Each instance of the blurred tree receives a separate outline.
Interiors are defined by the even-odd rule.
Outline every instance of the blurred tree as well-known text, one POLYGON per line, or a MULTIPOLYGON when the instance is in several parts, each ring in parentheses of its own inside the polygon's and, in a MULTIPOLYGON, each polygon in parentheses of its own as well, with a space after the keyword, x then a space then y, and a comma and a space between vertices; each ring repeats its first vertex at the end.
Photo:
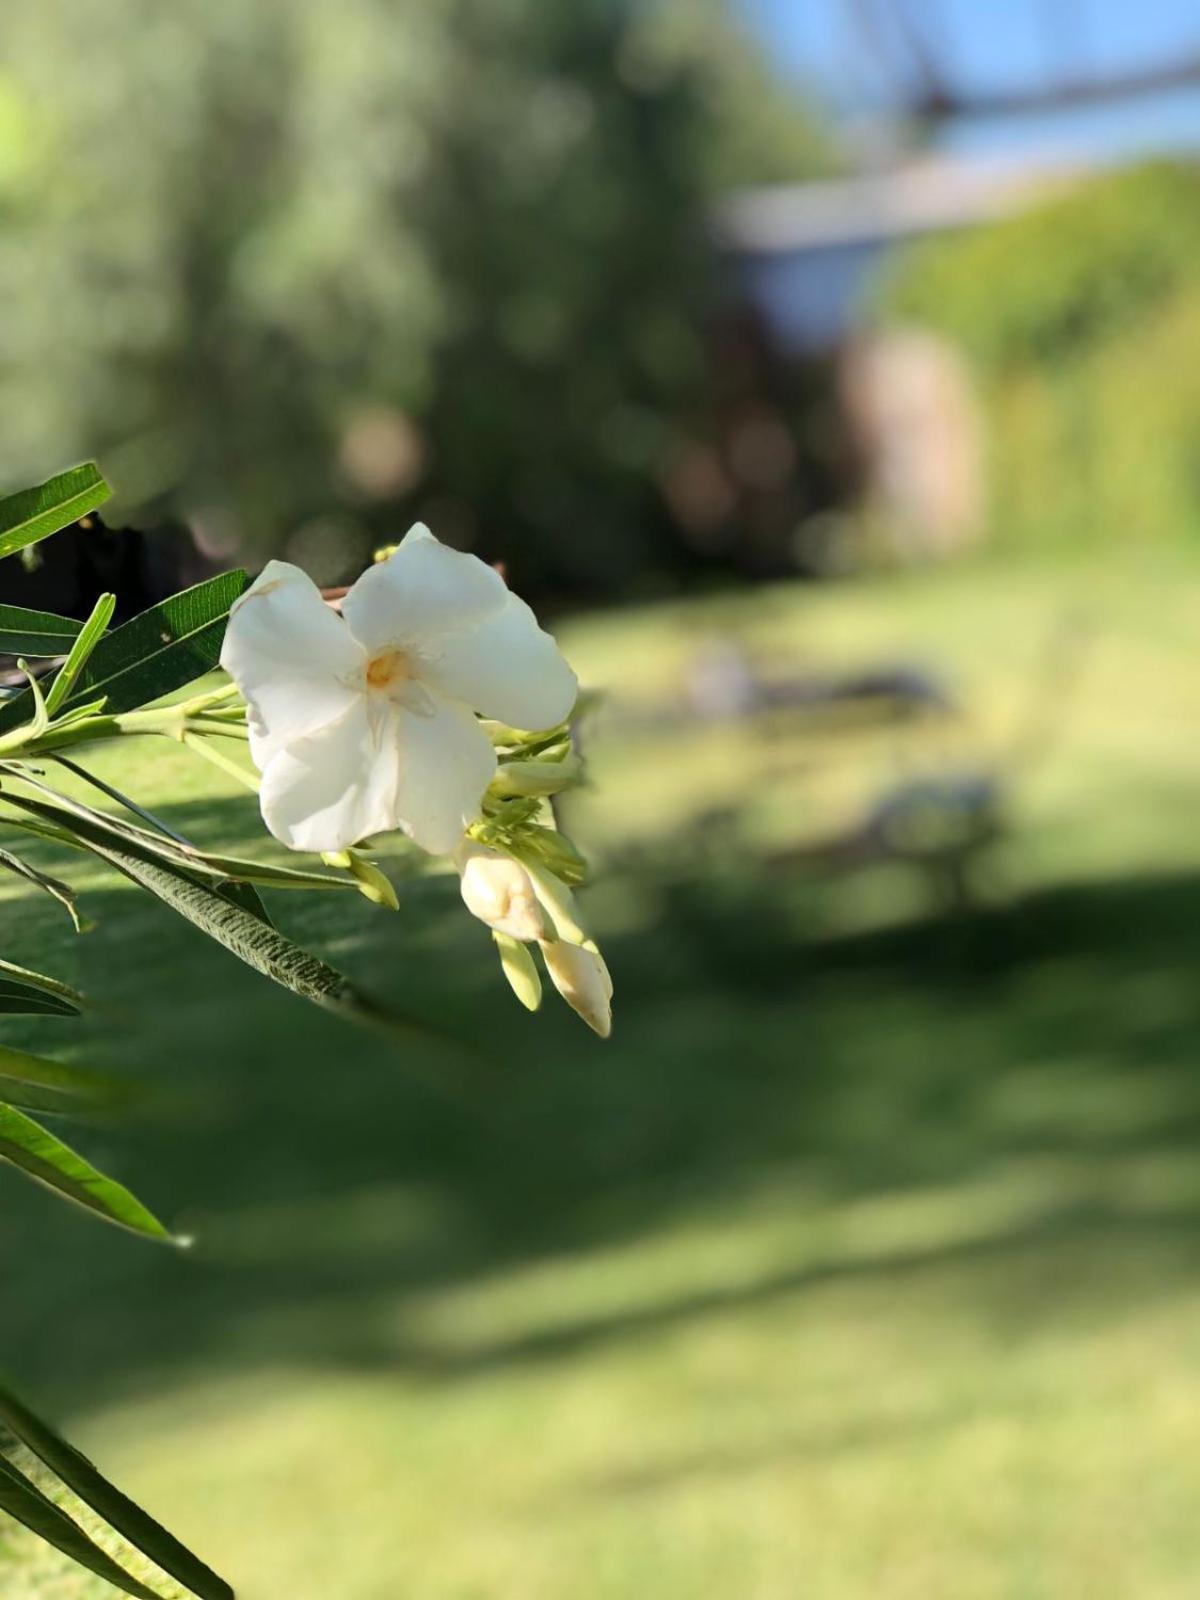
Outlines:
POLYGON ((1191 165, 1158 162, 1121 171, 1077 185, 1021 214, 962 234, 942 236, 914 246, 900 256, 880 295, 881 310, 888 321, 913 321, 948 334, 989 371, 1025 365, 1048 368, 1102 345, 1182 287, 1200 285, 1200 179, 1191 165))
POLYGON ((670 524, 654 486, 659 466, 704 380, 703 326, 713 282, 705 203, 721 182, 800 175, 829 165, 829 148, 716 0, 659 6, 632 0, 255 0, 114 0, 100 9, 85 0, 11 0, 0 20, 0 294, 10 311, 0 335, 0 481, 27 479, 73 455, 99 455, 117 486, 125 514, 145 524, 182 514, 213 552, 290 550, 327 581, 342 575, 413 515, 427 515, 443 537, 516 562, 521 582, 623 588, 675 559, 670 524))
POLYGON ((1200 177, 1192 164, 1162 162, 1109 174, 1080 184, 1020 215, 965 233, 926 241, 901 255, 879 299, 884 322, 921 325, 946 335, 972 358, 986 409, 992 533, 1001 542, 1045 548, 1127 542, 1196 542, 1200 519, 1197 442, 1200 438, 1200 369, 1185 357, 1200 337, 1200 177))

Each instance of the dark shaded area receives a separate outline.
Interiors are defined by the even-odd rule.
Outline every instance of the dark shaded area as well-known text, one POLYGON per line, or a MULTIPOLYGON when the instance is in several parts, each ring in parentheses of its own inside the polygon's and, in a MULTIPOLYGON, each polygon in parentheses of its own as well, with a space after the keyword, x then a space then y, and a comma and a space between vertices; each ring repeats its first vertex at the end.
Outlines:
MULTIPOLYGON (((606 936, 621 1003, 611 1049, 592 1040, 557 1006, 530 1020, 507 1001, 481 929, 462 915, 451 880, 408 883, 400 915, 388 918, 357 899, 280 902, 282 922, 394 1003, 456 1019, 469 1047, 412 1046, 353 1030, 260 983, 165 912, 116 889, 88 895, 88 907, 121 936, 76 943, 74 974, 110 1008, 86 1024, 26 1023, 18 1042, 60 1047, 70 1026, 87 1034, 90 1060, 135 1075, 151 1089, 140 1117, 117 1128, 75 1126, 70 1136, 200 1242, 187 1256, 147 1247, 79 1216, 1 1172, 0 1260, 7 1278, 2 1360, 32 1395, 65 1409, 204 1368, 284 1362, 406 1368, 445 1380, 506 1364, 552 1359, 691 1318, 861 1275, 909 1276, 944 1260, 1004 1265, 980 1315, 1027 1318, 1064 1295, 1099 1291, 1112 1253, 1140 1259, 1154 1282, 1138 1293, 1165 1292, 1200 1259, 1200 1197, 1132 1207, 1105 1174, 1126 1158, 1182 1157, 1200 1148, 1199 880, 1151 877, 1054 890, 966 921, 933 918, 861 937, 821 940, 804 931, 808 884, 777 872, 686 884, 665 873, 639 890, 658 911, 640 930, 606 936), (406 1297, 525 1261, 624 1241, 770 1185, 836 1198, 970 1184, 1018 1158, 1071 1163, 1091 1198, 1058 1201, 1012 1225, 908 1253, 810 1261, 729 1291, 701 1292, 491 1345, 462 1338, 447 1352, 405 1334, 406 1297)), ((171 820, 199 838, 237 833, 233 806, 177 808, 171 820)), ((50 910, 30 906, 30 940, 61 948, 50 910)))
POLYGON ((132 528, 109 528, 95 512, 25 552, 24 559, 9 562, 4 574, 4 603, 85 619, 102 593, 114 593, 117 598, 116 621, 124 621, 175 592, 214 575, 218 567, 202 555, 188 531, 180 525, 165 525, 149 535, 132 528))

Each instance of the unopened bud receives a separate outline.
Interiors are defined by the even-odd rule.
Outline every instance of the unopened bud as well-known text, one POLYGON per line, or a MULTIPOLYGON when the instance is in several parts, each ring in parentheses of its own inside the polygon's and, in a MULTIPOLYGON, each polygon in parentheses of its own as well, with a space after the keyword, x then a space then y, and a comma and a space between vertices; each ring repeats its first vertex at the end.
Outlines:
POLYGON ((322 853, 322 859, 326 865, 349 873, 355 879, 360 892, 374 903, 394 911, 400 909, 394 886, 380 868, 354 849, 346 849, 341 851, 322 853))
POLYGON ((491 793, 500 798, 543 796, 554 795, 578 783, 582 773, 582 764, 577 756, 570 755, 560 760, 529 759, 501 763, 489 787, 491 793))
POLYGON ((552 942, 542 942, 541 947, 548 974, 560 995, 601 1038, 608 1038, 611 1032, 613 984, 604 960, 594 946, 585 947, 559 940, 552 942))
POLYGON ((472 914, 499 932, 521 941, 539 940, 548 931, 528 870, 511 856, 468 839, 460 847, 455 857, 460 876, 463 901, 472 914))
POLYGON ((497 946, 503 972, 516 997, 529 1011, 536 1011, 540 1005, 542 993, 541 981, 535 964, 526 944, 500 931, 493 929, 493 938, 497 946))

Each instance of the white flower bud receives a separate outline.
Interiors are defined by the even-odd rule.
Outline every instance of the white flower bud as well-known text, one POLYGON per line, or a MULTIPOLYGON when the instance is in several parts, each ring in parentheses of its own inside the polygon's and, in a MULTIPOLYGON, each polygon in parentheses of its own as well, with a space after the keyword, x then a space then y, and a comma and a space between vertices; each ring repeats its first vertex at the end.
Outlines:
POLYGON ((613 985, 607 968, 597 949, 567 943, 562 939, 551 942, 541 942, 541 948, 548 974, 561 996, 602 1039, 611 1034, 612 1019, 611 1004, 613 985))
POLYGON ((548 930, 529 875, 524 866, 509 855, 466 840, 455 854, 455 861, 460 874, 462 899, 471 913, 494 929, 515 939, 528 942, 540 939, 548 930))

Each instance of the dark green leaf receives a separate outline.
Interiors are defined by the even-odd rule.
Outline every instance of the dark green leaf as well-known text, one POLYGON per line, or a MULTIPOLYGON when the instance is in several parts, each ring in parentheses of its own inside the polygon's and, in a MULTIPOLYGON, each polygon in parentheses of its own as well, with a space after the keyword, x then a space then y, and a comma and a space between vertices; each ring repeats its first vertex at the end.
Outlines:
POLYGON ((54 1432, 8 1391, 0 1388, 0 1421, 80 1498, 135 1547, 202 1600, 234 1600, 231 1588, 150 1516, 104 1478, 87 1458, 54 1432))
POLYGON ((103 1218, 143 1236, 163 1240, 172 1238, 164 1227, 127 1189, 101 1172, 39 1124, 12 1107, 0 1104, 0 1156, 52 1189, 103 1218))
MULTIPOLYGON (((203 862, 219 880, 222 874, 228 874, 230 881, 218 881, 216 887, 226 897, 243 906, 265 922, 272 921, 254 885, 241 874, 229 874, 227 862, 218 866, 213 859, 198 850, 178 831, 114 787, 70 759, 59 756, 57 762, 99 790, 149 826, 137 831, 148 841, 153 840, 157 853, 170 854, 166 840, 178 846, 177 856, 183 860, 203 862), (156 835, 163 836, 161 843, 156 835)), ((103 813, 93 811, 92 815, 98 820, 104 817, 103 813)), ((47 792, 53 792, 40 785, 47 792)))
POLYGON ((137 1580, 94 1543, 74 1520, 20 1473, 12 1463, 0 1455, 0 1509, 12 1517, 74 1561, 138 1600, 163 1600, 160 1595, 137 1580))
POLYGON ((220 895, 232 904, 240 907, 268 926, 273 926, 272 920, 256 887, 250 882, 231 879, 216 882, 213 886, 220 895))
POLYGON ((6 1047, 0 1047, 0 1096, 6 1102, 28 1111, 56 1112, 67 1114, 109 1106, 127 1096, 126 1087, 110 1079, 68 1066, 53 1060, 6 1047))
MULTIPOLYGON (((328 1008, 382 1019, 386 1014, 356 990, 342 974, 300 948, 253 911, 222 894, 219 883, 206 882, 204 860, 179 859, 179 846, 60 796, 52 802, 6 791, 3 799, 56 827, 67 828, 86 846, 262 974, 298 994, 328 1008)), ((26 782, 45 791, 44 787, 25 777, 26 782)))
POLYGON ((174 863, 149 861, 109 843, 91 846, 97 853, 257 971, 300 996, 335 1011, 383 1020, 385 1014, 336 970, 298 946, 256 914, 174 863))
MULTIPOLYGON (((107 634, 96 648, 65 705, 104 696, 106 712, 114 714, 133 710, 183 687, 217 667, 228 609, 248 585, 244 571, 229 572, 171 597, 107 634)), ((27 690, 0 706, 0 731, 18 727, 33 715, 33 697, 27 690)))
POLYGON ((68 654, 83 625, 79 621, 50 613, 9 605, 0 605, 0 653, 31 658, 50 657, 68 654))
MULTIPOLYGON (((78 1008, 30 985, 7 979, 0 978, 0 1014, 48 1015, 72 1017, 79 1014, 78 1008)), ((4 1093, 0 1087, 0 1097, 4 1093)))
POLYGON ((0 977, 7 981, 15 981, 35 987, 48 995, 70 1004, 76 1012, 87 1005, 83 995, 57 978, 29 969, 0 958, 0 977))
POLYGON ((88 462, 60 474, 37 487, 21 491, 0 500, 0 558, 8 556, 57 532, 95 509, 110 497, 111 490, 94 463, 88 462))
MULTIPOLYGON (((139 816, 154 824, 153 828, 143 827, 60 794, 21 768, 0 762, 0 772, 7 772, 47 798, 27 808, 59 824, 44 834, 45 824, 36 825, 38 833, 79 845, 81 838, 63 834, 60 830, 74 827, 76 818, 86 825, 84 832, 97 830, 146 859, 173 865, 209 881, 217 891, 254 910, 261 920, 270 920, 253 885, 281 888, 333 888, 354 887, 353 882, 332 875, 270 865, 201 851, 172 829, 99 780, 96 785, 139 816)), ((23 797, 10 791, 0 796, 14 806, 24 804, 23 797)), ((3 818, 13 826, 27 825, 12 818, 3 818)), ((5 865, 4 852, 0 851, 0 866, 5 865)))
POLYGON ((109 714, 133 710, 187 685, 217 666, 228 609, 247 587, 247 574, 236 569, 168 598, 110 633, 95 650, 80 681, 78 695, 104 695, 109 714))
POLYGON ((21 781, 51 797, 47 800, 5 790, 2 799, 56 829, 69 830, 80 844, 100 856, 259 972, 293 992, 327 1008, 365 1020, 398 1025, 402 1021, 359 992, 344 976, 295 944, 254 911, 228 897, 223 875, 214 883, 207 863, 166 839, 54 793, 21 772, 21 781))

